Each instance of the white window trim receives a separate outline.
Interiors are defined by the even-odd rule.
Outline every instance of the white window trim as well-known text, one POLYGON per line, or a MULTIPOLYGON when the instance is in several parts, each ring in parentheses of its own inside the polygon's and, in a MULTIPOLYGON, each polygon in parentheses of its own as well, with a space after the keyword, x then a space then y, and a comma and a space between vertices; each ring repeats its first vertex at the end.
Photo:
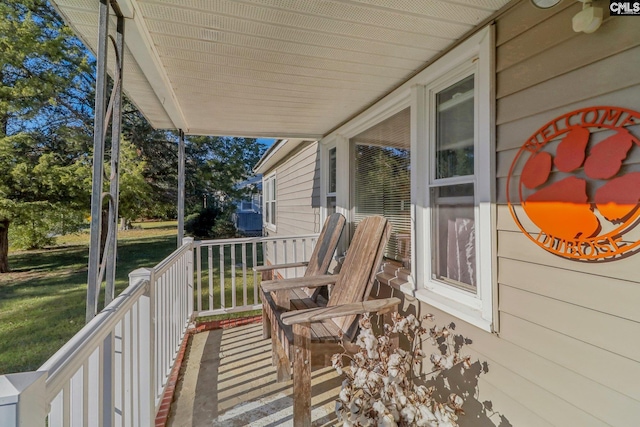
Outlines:
POLYGON ((423 86, 414 88, 413 96, 414 128, 416 155, 415 171, 412 177, 415 181, 416 231, 419 240, 413 261, 415 284, 403 288, 423 301, 487 331, 494 331, 494 266, 495 261, 494 210, 491 203, 494 198, 494 185, 492 178, 494 174, 493 99, 493 28, 489 27, 460 45, 433 65, 439 68, 439 77, 425 82, 423 86), (472 181, 474 186, 477 250, 476 248, 477 289, 476 294, 445 284, 431 278, 431 210, 428 190, 434 184, 451 184, 472 181), (474 89, 476 122, 475 137, 475 173, 473 177, 459 177, 436 180, 433 168, 434 150, 433 138, 435 133, 433 121, 433 100, 435 93, 471 74, 475 75, 474 89))
POLYGON ((337 144, 339 182, 337 200, 344 214, 351 219, 350 198, 351 185, 344 185, 352 181, 349 164, 350 156, 349 139, 407 107, 411 106, 411 168, 412 228, 412 273, 408 282, 399 286, 400 290, 432 306, 488 331, 497 331, 497 301, 495 209, 491 202, 495 200, 494 130, 495 126, 494 65, 494 54, 495 38, 493 25, 489 25, 468 38, 373 106, 321 140, 324 145, 337 144), (475 212, 482 225, 476 228, 476 235, 482 255, 476 267, 478 271, 478 297, 469 297, 469 293, 450 287, 445 287, 434 290, 429 282, 425 264, 430 264, 430 223, 428 219, 428 166, 429 159, 427 115, 427 87, 473 63, 476 67, 477 103, 486 107, 476 109, 477 119, 477 130, 476 144, 482 148, 477 151, 476 198, 475 212))
POLYGON ((274 185, 274 183, 277 183, 276 177, 276 173, 274 172, 270 174, 263 177, 263 226, 268 230, 275 232, 277 231, 276 223, 272 223, 268 222, 267 217, 267 203, 275 201, 276 205, 276 211, 278 206, 277 197, 277 188, 273 189, 276 196, 275 200, 270 200, 267 194, 269 185, 268 187, 267 182, 272 181, 270 185, 274 185))
MULTIPOLYGON (((331 149, 336 149, 336 181, 339 182, 340 169, 339 166, 338 157, 337 138, 330 138, 332 139, 321 141, 325 144, 320 144, 321 149, 320 154, 320 158, 321 178, 320 183, 321 205, 321 221, 323 224, 328 215, 328 211, 327 198, 331 196, 336 197, 336 201, 337 203, 338 191, 339 186, 336 187, 336 192, 331 193, 328 191, 329 183, 329 153, 331 149)), ((336 206, 336 212, 338 212, 338 206, 336 206)))

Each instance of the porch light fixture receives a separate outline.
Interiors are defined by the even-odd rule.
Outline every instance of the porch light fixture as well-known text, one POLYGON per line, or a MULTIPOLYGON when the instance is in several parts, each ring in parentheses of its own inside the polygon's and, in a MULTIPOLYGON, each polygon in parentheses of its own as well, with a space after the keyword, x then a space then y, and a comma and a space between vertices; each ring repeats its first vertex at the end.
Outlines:
POLYGON ((603 9, 599 7, 593 7, 591 0, 577 0, 583 2, 583 9, 572 18, 572 27, 575 32, 583 32, 589 34, 595 32, 601 25, 603 17, 603 9))
POLYGON ((558 4, 562 0, 531 0, 531 3, 536 7, 542 9, 548 9, 558 4))

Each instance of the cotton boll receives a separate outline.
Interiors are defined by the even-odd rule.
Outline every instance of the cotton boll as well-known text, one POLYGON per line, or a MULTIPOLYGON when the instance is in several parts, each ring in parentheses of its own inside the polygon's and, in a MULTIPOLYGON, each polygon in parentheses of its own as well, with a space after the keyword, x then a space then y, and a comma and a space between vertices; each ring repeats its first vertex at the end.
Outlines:
POLYGON ((367 370, 362 368, 358 368, 354 375, 353 384, 354 387, 360 389, 365 387, 367 378, 367 370))
POLYGON ((345 403, 349 403, 351 399, 351 393, 350 389, 344 388, 340 391, 339 396, 340 401, 344 402, 345 403))
POLYGON ((452 406, 456 408, 461 408, 464 402, 463 398, 458 395, 454 393, 451 393, 449 397, 449 401, 452 406))
POLYGON ((386 406, 380 401, 378 400, 373 403, 372 407, 379 415, 383 415, 387 410, 386 406))
POLYGON ((401 417, 404 421, 410 425, 412 425, 416 416, 417 412, 417 409, 412 405, 407 405, 406 407, 402 409, 400 413, 401 417))
POLYGON ((339 375, 342 375, 343 371, 343 369, 342 354, 338 353, 333 355, 331 359, 332 367, 337 371, 339 375))
POLYGON ((422 426, 428 426, 435 425, 432 423, 437 423, 437 419, 434 413, 425 405, 420 405, 418 408, 419 413, 418 416, 419 422, 415 425, 422 426))
POLYGON ((385 414, 378 422, 378 427, 397 427, 397 424, 391 414, 385 414))

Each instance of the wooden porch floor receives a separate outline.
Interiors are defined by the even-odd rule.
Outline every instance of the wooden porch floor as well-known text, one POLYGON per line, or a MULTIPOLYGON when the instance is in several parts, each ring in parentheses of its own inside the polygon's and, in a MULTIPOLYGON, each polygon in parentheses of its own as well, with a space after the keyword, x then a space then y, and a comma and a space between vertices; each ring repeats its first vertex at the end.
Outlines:
MULTIPOLYGON (((275 383, 275 369, 271 365, 271 341, 262 339, 262 324, 252 324, 229 329, 208 331, 194 335, 187 350, 174 401, 171 408, 168 426, 175 427, 206 426, 292 426, 292 382, 275 383)), ((312 418, 314 426, 333 426, 338 424, 334 410, 334 402, 338 395, 342 380, 331 367, 313 370, 312 375, 312 418)))

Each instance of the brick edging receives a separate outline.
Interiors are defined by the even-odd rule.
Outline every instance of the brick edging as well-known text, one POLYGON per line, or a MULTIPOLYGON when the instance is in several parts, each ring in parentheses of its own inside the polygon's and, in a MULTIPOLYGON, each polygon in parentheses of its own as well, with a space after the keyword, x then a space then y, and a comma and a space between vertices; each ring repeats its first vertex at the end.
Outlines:
POLYGON ((170 412, 170 407, 175 395, 175 390, 189 340, 192 335, 202 332, 219 329, 226 329, 256 323, 261 323, 262 315, 233 319, 228 319, 197 323, 195 327, 191 328, 186 332, 182 342, 164 392, 161 401, 159 409, 155 419, 155 427, 166 427, 170 412))

